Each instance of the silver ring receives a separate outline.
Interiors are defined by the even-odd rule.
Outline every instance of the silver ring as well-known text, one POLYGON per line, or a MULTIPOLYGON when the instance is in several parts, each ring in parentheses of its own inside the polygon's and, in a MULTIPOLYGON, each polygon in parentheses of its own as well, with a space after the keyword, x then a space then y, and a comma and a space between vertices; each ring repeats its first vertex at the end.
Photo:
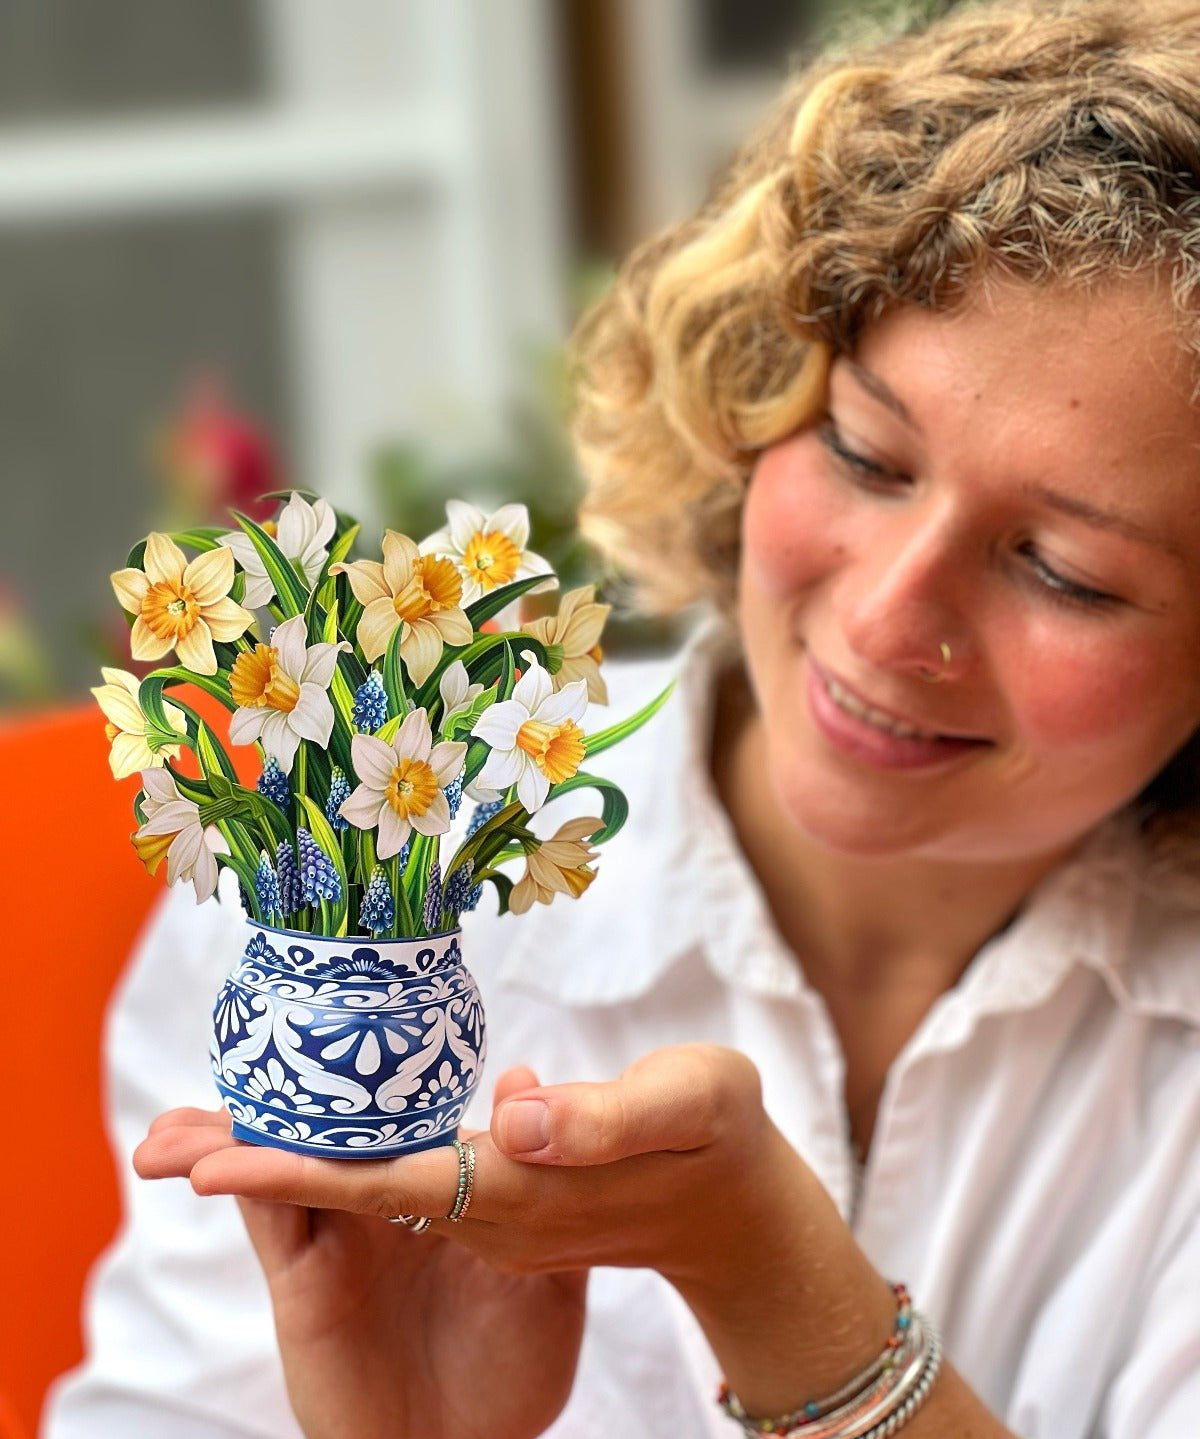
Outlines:
POLYGON ((415 1234, 422 1234, 432 1225, 432 1217, 401 1214, 397 1216, 387 1218, 387 1223, 403 1225, 415 1234))

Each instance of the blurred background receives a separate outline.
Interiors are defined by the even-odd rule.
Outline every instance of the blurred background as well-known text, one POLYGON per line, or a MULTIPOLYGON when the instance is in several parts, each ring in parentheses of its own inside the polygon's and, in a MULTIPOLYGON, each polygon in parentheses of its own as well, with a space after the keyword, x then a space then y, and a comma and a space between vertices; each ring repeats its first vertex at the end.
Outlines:
POLYGON ((688 212, 716 168, 767 105, 790 57, 826 18, 816 0, 112 0, 0 0, 0 705, 8 713, 84 699, 101 663, 128 665, 125 623, 106 582, 135 540, 150 529, 226 521, 229 504, 252 511, 263 490, 307 486, 364 517, 368 533, 390 523, 417 535, 438 527, 446 496, 526 500, 534 517, 533 543, 576 582, 589 568, 571 533, 578 486, 561 426, 561 342, 573 317, 637 237, 688 212))

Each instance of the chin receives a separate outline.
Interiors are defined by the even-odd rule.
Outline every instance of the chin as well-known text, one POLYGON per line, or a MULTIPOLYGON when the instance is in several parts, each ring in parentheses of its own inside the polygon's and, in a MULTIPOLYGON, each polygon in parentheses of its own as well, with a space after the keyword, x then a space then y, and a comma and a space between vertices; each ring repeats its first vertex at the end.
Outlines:
POLYGON ((791 756, 772 764, 772 785, 782 816, 800 834, 822 848, 863 858, 884 857, 913 851, 929 838, 924 809, 909 802, 900 813, 847 784, 841 784, 825 769, 801 762, 797 757, 791 756))

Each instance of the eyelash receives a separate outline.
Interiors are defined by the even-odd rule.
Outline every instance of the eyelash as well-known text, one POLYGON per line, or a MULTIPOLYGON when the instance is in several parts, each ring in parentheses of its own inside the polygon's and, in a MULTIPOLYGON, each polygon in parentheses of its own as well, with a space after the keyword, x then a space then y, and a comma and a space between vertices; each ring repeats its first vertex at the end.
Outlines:
MULTIPOLYGON (((1057 604, 1077 610, 1095 611, 1115 607, 1121 603, 1118 597, 1071 581, 1048 566, 1031 544, 1025 544, 1019 552, 1028 559, 1038 593, 1057 604)), ((819 440, 830 455, 857 481, 867 481, 866 487, 875 491, 907 481, 906 477, 872 461, 848 448, 832 421, 826 421, 817 430, 819 440)))

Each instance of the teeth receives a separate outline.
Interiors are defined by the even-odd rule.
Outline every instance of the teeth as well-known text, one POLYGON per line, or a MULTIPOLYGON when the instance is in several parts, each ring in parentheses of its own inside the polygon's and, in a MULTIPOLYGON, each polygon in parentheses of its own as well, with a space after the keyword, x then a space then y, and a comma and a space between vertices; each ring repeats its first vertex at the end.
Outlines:
POLYGON ((902 722, 893 719, 885 713, 873 707, 866 705, 831 677, 826 679, 826 687, 831 697, 840 708, 882 730, 902 738, 933 738, 933 736, 920 731, 902 722))

